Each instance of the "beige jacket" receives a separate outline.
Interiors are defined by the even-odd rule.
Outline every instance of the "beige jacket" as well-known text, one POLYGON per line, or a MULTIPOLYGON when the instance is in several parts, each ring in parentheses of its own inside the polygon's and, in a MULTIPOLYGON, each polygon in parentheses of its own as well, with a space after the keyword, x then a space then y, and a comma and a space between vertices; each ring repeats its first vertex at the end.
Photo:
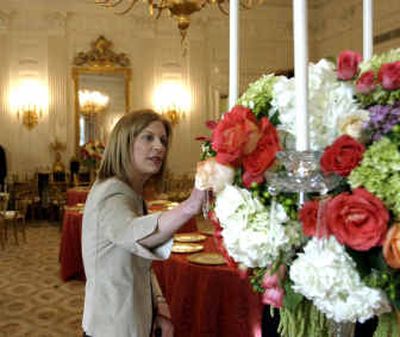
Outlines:
POLYGON ((94 184, 90 192, 85 207, 82 232, 82 249, 83 259, 87 281, 86 282, 83 321, 82 325, 85 332, 92 337, 146 337, 150 336, 152 316, 151 279, 151 261, 169 258, 172 245, 172 239, 151 251, 137 242, 156 230, 159 213, 143 216, 143 200, 132 190, 130 186, 115 178, 111 178, 103 182, 94 184))

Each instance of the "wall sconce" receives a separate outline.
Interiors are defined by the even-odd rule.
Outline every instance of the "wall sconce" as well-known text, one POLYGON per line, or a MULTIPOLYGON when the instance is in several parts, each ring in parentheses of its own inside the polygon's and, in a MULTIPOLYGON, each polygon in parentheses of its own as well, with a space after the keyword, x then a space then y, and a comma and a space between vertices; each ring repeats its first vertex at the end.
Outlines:
POLYGON ((190 110, 190 104, 191 98, 189 93, 187 89, 181 84, 177 82, 170 81, 168 82, 164 82, 155 90, 153 99, 155 110, 167 119, 168 119, 173 126, 177 125, 184 118, 186 113, 190 110))
POLYGON ((21 106, 18 108, 17 115, 18 119, 20 119, 20 114, 22 117, 22 123, 26 128, 30 130, 34 128, 39 122, 39 118, 43 117, 42 116, 42 110, 39 106, 35 105, 27 105, 25 106, 21 106))
POLYGON ((20 85, 13 90, 10 99, 11 105, 16 112, 18 120, 22 119, 22 123, 26 128, 30 130, 37 126, 47 105, 48 96, 46 87, 43 84, 36 80, 24 80, 20 85))
POLYGON ((108 107, 109 103, 109 97, 106 95, 98 91, 80 90, 79 93, 79 100, 80 112, 85 116, 91 116, 99 113, 103 111, 108 107))

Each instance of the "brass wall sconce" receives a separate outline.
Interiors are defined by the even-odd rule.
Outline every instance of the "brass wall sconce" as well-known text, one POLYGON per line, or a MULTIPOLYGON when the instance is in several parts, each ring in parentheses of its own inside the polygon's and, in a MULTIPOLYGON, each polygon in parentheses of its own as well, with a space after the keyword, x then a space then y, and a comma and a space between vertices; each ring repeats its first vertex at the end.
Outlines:
POLYGON ((17 118, 29 130, 31 130, 37 126, 45 111, 47 111, 48 99, 47 87, 42 82, 35 80, 25 79, 11 91, 10 100, 10 106, 12 110, 16 112, 17 118))
POLYGON ((171 109, 169 110, 168 110, 161 112, 161 115, 169 121, 173 127, 177 125, 180 121, 180 120, 184 118, 184 113, 179 111, 176 109, 171 109))
POLYGON ((18 119, 20 113, 22 116, 22 123, 26 128, 30 130, 37 126, 39 122, 39 118, 40 116, 41 118, 42 114, 40 107, 39 110, 36 106, 30 107, 22 108, 18 113, 18 119))
POLYGON ((153 99, 155 108, 156 112, 157 111, 173 125, 171 126, 176 126, 184 118, 186 113, 190 110, 191 102, 191 98, 188 89, 184 86, 178 81, 173 81, 169 82, 167 81, 160 84, 159 87, 155 90, 153 99))

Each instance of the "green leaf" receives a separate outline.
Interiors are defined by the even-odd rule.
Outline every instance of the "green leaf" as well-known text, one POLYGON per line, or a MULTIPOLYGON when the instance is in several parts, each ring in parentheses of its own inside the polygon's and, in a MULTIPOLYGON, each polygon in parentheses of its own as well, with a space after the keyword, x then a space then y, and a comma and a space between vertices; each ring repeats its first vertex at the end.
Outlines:
POLYGON ((285 308, 290 311, 295 311, 304 298, 301 294, 294 292, 294 291, 291 286, 291 282, 286 282, 284 286, 285 292, 284 302, 283 304, 285 308))

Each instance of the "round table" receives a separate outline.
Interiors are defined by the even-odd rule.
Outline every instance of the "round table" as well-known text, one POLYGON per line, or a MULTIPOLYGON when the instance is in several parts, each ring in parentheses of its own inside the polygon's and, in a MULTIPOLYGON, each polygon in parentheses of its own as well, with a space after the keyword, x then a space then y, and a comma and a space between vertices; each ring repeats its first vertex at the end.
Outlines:
POLYGON ((75 187, 67 190, 67 206, 71 206, 75 205, 79 203, 85 203, 90 189, 86 187, 75 187))
MULTIPOLYGON (((188 254, 172 254, 168 260, 161 262, 153 262, 153 267, 170 308, 176 337, 257 337, 261 336, 262 305, 260 296, 252 291, 248 280, 242 277, 237 270, 226 265, 218 266, 199 265, 191 263, 187 260, 188 254)), ((208 237, 204 243, 206 252, 217 252, 213 237, 208 237)))

